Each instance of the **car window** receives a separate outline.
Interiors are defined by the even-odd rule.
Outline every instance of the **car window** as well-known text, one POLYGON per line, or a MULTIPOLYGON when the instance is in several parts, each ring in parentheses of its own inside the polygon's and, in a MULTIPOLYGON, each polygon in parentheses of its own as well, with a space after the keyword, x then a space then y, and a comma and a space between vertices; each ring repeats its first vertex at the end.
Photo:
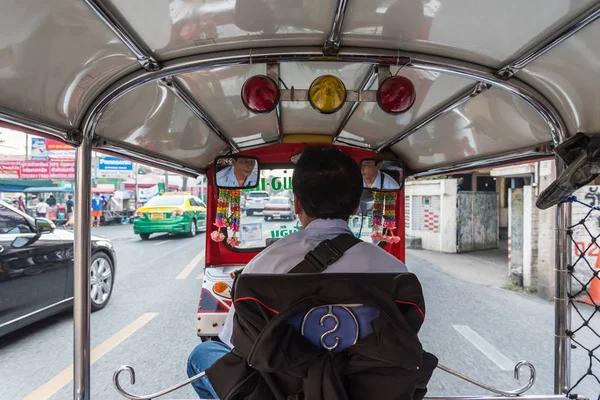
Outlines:
POLYGON ((0 205, 0 234, 10 234, 29 233, 33 232, 29 224, 26 219, 17 213, 5 207, 0 205))
POLYGON ((269 197, 269 194, 267 193, 258 193, 254 192, 256 193, 250 193, 248 197, 251 198, 262 198, 269 197))
POLYGON ((144 206, 150 207, 167 206, 180 206, 184 205, 185 198, 182 196, 157 196, 150 199, 144 206))
POLYGON ((190 199, 193 200, 196 206, 201 207, 207 208, 206 207, 206 206, 201 199, 197 198, 198 197, 194 197, 190 199))

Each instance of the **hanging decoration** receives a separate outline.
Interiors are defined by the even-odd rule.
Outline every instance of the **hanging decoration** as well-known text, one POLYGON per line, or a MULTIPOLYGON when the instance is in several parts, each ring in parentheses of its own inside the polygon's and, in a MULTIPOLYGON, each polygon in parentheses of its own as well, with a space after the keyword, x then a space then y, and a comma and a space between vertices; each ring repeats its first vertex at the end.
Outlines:
POLYGON ((240 214, 241 208, 240 206, 241 190, 226 190, 220 189, 217 204, 217 211, 214 225, 218 228, 210 234, 211 239, 216 242, 221 242, 225 240, 225 236, 222 232, 222 228, 227 228, 233 232, 232 237, 227 237, 227 243, 233 247, 237 247, 241 242, 238 237, 238 235, 240 228, 240 214))
POLYGON ((384 241, 388 243, 400 243, 400 237, 393 234, 393 232, 396 228, 395 213, 397 196, 396 192, 382 192, 374 191, 373 215, 372 219, 373 231, 370 237, 374 240, 379 241, 384 241), (384 234, 385 231, 389 234, 384 234))

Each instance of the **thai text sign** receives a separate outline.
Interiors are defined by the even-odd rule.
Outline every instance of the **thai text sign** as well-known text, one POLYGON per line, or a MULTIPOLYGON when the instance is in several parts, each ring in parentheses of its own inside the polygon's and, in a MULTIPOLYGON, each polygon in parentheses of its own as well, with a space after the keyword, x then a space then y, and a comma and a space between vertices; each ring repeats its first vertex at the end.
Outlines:
POLYGON ((75 161, 0 161, 0 179, 44 180, 73 180, 75 177, 75 161))

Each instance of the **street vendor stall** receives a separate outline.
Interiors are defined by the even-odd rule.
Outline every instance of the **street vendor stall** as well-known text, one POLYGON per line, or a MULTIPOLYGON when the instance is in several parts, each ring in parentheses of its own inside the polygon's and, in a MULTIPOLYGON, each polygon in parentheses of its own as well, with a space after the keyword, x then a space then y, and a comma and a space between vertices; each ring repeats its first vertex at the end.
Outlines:
MULTIPOLYGON (((42 193, 49 195, 47 196, 54 195, 58 199, 62 199, 61 195, 65 197, 67 193, 73 194, 75 189, 66 187, 31 187, 23 190, 26 196, 26 204, 28 204, 28 200, 29 194, 37 194, 39 199, 42 193)), ((56 223, 61 225, 67 222, 68 218, 64 201, 57 201, 57 204, 53 206, 49 206, 47 217, 56 223)), ((34 211, 28 207, 28 213, 33 216, 35 216, 34 211)))

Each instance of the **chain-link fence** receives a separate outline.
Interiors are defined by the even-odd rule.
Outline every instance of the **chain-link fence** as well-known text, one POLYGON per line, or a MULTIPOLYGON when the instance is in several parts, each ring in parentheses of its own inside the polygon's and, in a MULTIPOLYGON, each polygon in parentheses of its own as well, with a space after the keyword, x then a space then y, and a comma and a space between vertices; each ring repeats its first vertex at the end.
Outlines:
POLYGON ((595 393, 600 393, 600 266, 600 208, 593 204, 591 205, 578 200, 574 196, 567 200, 573 203, 572 226, 568 227, 567 234, 572 244, 572 262, 567 267, 570 278, 570 286, 568 292, 571 308, 571 324, 566 333, 572 340, 571 359, 577 358, 578 363, 571 362, 571 387, 568 393, 571 397, 581 393, 582 387, 591 385, 599 390, 595 393), (586 359, 585 363, 578 362, 582 358, 586 359))

